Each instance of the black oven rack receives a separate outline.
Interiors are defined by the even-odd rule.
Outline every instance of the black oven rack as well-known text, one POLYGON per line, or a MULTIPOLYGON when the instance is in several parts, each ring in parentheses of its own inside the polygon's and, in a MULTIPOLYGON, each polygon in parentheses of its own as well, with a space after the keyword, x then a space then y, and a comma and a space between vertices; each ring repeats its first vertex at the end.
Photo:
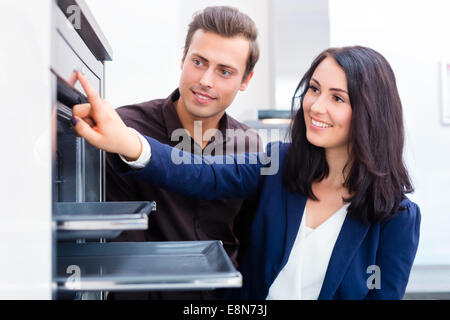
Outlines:
POLYGON ((235 268, 229 259, 220 240, 212 241, 153 242, 137 242, 87 243, 78 244, 70 243, 63 243, 58 246, 58 264, 56 280, 58 290, 64 292, 89 291, 141 291, 164 290, 204 290, 220 288, 229 288, 242 287, 242 276, 235 268))
POLYGON ((57 239, 62 240, 91 239, 112 239, 118 236, 123 230, 146 230, 148 227, 148 216, 151 212, 156 210, 156 206, 155 202, 137 202, 59 202, 55 203, 53 220, 57 223, 57 239))

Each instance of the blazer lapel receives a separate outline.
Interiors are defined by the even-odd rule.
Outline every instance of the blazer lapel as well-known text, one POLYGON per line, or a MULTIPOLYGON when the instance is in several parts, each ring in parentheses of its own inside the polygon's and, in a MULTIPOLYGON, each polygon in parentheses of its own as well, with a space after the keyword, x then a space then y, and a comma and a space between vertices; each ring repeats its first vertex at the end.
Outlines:
POLYGON ((287 222, 283 258, 278 272, 282 269, 287 262, 291 251, 299 230, 301 221, 306 203, 306 197, 301 195, 290 193, 292 192, 287 192, 287 213, 286 224, 287 222))
POLYGON ((332 299, 342 280, 345 273, 355 252, 360 246, 369 228, 369 226, 350 218, 347 215, 332 252, 321 290, 318 299, 321 300, 328 300, 332 299))

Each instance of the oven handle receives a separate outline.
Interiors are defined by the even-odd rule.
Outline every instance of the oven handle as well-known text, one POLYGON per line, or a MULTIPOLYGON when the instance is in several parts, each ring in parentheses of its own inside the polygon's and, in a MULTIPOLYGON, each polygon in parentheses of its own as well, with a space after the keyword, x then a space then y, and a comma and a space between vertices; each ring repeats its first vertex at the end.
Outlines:
POLYGON ((66 81, 59 77, 57 77, 57 100, 63 104, 70 108, 78 104, 88 103, 87 97, 76 89, 69 85, 66 81))

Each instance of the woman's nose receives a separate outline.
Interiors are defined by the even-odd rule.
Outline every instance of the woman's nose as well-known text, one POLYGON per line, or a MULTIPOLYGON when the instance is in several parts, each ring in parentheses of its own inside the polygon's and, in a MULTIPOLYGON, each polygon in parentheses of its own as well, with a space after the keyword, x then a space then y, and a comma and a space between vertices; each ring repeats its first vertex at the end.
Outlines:
POLYGON ((326 103, 325 99, 321 96, 317 98, 312 105, 311 104, 310 110, 315 113, 321 114, 326 112, 326 103))

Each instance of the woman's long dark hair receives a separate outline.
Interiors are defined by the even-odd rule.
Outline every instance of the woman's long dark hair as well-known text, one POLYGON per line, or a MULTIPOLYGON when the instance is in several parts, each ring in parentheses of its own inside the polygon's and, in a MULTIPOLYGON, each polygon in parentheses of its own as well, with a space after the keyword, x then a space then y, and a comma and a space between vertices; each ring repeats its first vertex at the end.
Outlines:
POLYGON ((394 74, 389 64, 383 56, 374 50, 359 46, 327 49, 317 57, 299 83, 292 101, 293 121, 291 125, 291 133, 292 143, 289 149, 283 173, 285 183, 289 191, 305 195, 312 199, 317 200, 312 191, 312 183, 320 181, 329 175, 329 171, 324 149, 313 145, 306 139, 306 129, 302 105, 304 97, 309 87, 309 83, 316 68, 326 57, 332 57, 345 71, 352 112, 349 138, 350 158, 345 169, 347 173, 344 184, 351 195, 345 202, 351 202, 348 211, 350 217, 371 224, 390 219, 399 211, 401 202, 405 194, 414 191, 403 159, 404 133, 402 107, 397 88, 394 74), (296 104, 301 107, 296 111, 296 104))

